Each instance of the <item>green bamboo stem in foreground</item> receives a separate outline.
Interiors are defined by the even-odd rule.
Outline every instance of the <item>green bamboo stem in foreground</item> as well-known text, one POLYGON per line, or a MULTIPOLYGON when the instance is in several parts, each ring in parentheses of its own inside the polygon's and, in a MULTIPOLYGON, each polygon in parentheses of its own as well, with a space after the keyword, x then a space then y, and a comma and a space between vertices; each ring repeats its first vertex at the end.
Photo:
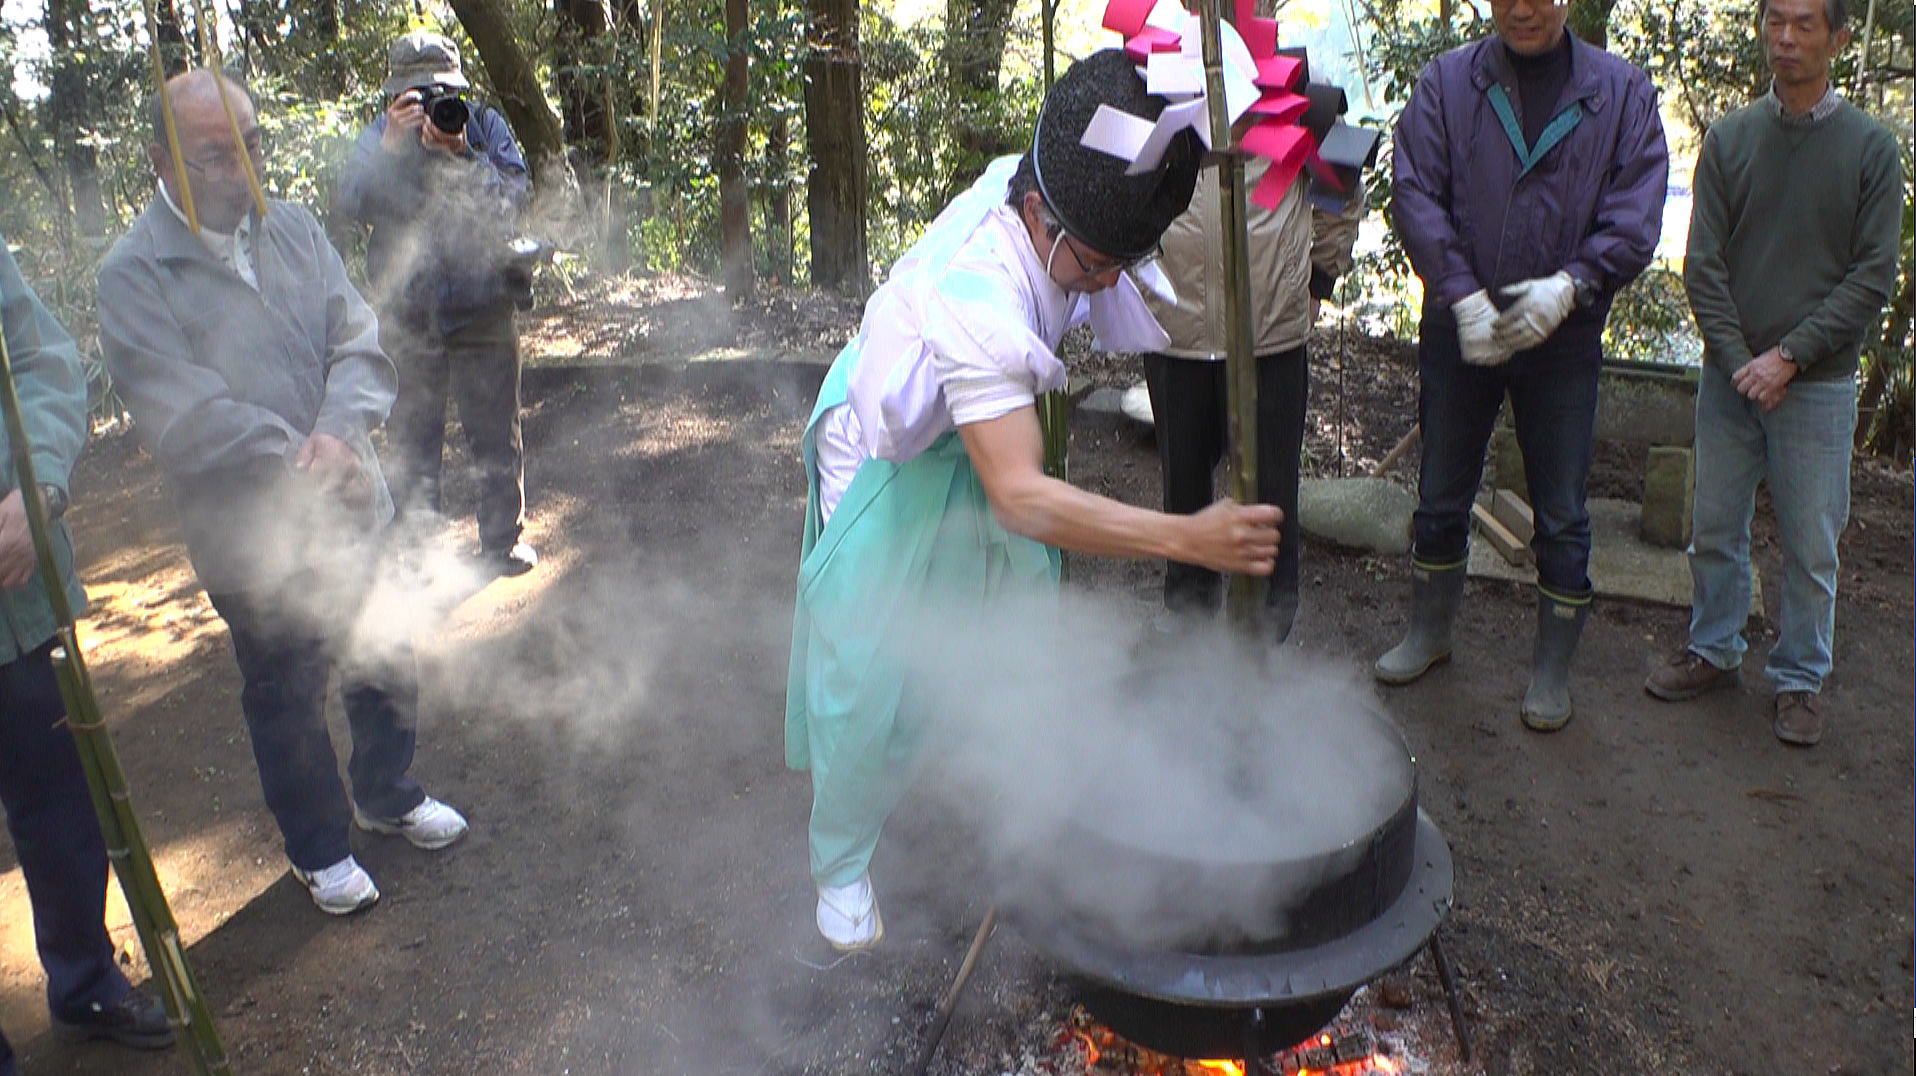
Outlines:
MULTIPOLYGON (((1043 473, 1062 481, 1069 481, 1068 462, 1069 431, 1068 424, 1070 402, 1066 391, 1058 390, 1041 394, 1036 402, 1044 446, 1043 473)), ((1061 581, 1068 580, 1070 554, 1060 550, 1060 567, 1061 581)))
POLYGON ((73 610, 68 602, 51 541, 51 530, 34 471, 4 328, 0 324, 0 402, 43 587, 58 624, 52 659, 74 740, 102 830, 103 838, 154 976, 164 986, 163 1001, 195 1076, 216 1076, 232 1072, 206 1003, 193 975, 133 807, 125 777, 107 731, 77 641, 73 610))
MULTIPOLYGON (((1199 15, 1203 36, 1202 49, 1213 148, 1219 184, 1219 225, 1228 287, 1225 296, 1228 461, 1232 498, 1245 505, 1258 501, 1256 404, 1257 398, 1256 359, 1252 351, 1250 275, 1247 231, 1248 211, 1243 156, 1235 151, 1222 68, 1219 0, 1200 0, 1199 15)), ((1249 635, 1269 582, 1260 576, 1234 575, 1227 582, 1226 611, 1234 626, 1249 635)))

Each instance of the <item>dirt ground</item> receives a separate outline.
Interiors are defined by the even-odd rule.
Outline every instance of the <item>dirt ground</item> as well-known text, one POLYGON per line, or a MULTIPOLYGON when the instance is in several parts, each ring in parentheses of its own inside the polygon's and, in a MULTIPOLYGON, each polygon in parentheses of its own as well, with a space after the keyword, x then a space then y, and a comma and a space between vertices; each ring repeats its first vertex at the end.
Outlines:
MULTIPOLYGON (((880 953, 835 963, 813 931, 803 840, 808 784, 782 768, 782 692, 802 491, 796 440, 823 367, 807 361, 680 361, 715 348, 816 353, 856 311, 776 294, 726 332, 727 311, 693 287, 655 288, 615 312, 590 295, 527 328, 536 351, 560 362, 528 371, 526 436, 537 571, 466 599, 420 639, 424 699, 417 776, 472 817, 472 837, 437 856, 356 833, 356 850, 385 893, 377 908, 342 922, 319 914, 287 874, 237 709, 238 678, 222 628, 192 581, 154 465, 123 436, 97 439, 81 462, 73 520, 95 608, 84 638, 123 763, 237 1073, 835 1074, 905 1072, 989 897, 978 884, 977 848, 934 803, 910 799, 889 828, 876 868, 890 935, 880 953), (695 343, 662 340, 670 324, 702 327, 695 343)), ((1679 707, 1646 698, 1640 679, 1684 638, 1685 611, 1610 602, 1597 607, 1573 678, 1579 716, 1562 734, 1539 737, 1518 725, 1533 598, 1514 586, 1472 582, 1452 664, 1382 698, 1421 760, 1422 799, 1456 855, 1456 908, 1445 930, 1478 1046, 1475 1065, 1458 1062, 1434 975, 1422 960, 1361 1000, 1353 1017, 1371 1031, 1405 1031, 1407 1072, 1888 1075, 1912 1070, 1912 990, 1912 477, 1862 462, 1844 552, 1831 732, 1813 751, 1784 749, 1768 733, 1760 631, 1743 689, 1679 707)), ((1056 1045, 1071 1016, 1072 988, 1028 941, 1007 928, 990 944, 934 1073, 1082 1074, 1056 1045)), ((1309 470, 1328 475, 1379 458, 1411 423, 1415 372, 1402 346, 1327 336, 1317 346, 1309 470)), ((1310 545, 1298 645, 1329 660, 1364 664, 1402 632, 1406 567, 1394 561, 1310 545)), ((49 1035, 19 872, 0 845, 0 1017, 30 1073, 186 1072, 180 1059, 61 1044, 49 1035)), ((1073 424, 1073 479, 1133 503, 1155 504, 1158 474, 1148 432, 1083 415, 1073 424)), ((1073 579, 1141 622, 1155 607, 1158 565, 1077 559, 1073 579)), ((1639 478, 1629 451, 1604 451, 1597 486, 1627 492, 1639 478)), ((137 978, 144 970, 118 897, 111 926, 137 978)), ((1101 360, 1086 369, 1104 384, 1134 380, 1136 360, 1101 360)), ((1757 560, 1772 581, 1781 561, 1765 521, 1757 560)), ((448 505, 469 512, 472 488, 451 480, 448 505)))

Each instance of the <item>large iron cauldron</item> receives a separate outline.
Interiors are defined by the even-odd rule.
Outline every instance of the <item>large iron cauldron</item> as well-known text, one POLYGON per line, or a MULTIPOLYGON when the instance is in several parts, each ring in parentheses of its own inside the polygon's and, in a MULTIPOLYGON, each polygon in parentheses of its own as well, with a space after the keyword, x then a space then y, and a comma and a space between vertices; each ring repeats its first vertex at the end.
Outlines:
MULTIPOLYGON (((1169 819, 1159 805, 1194 801, 1153 781, 1149 757, 1092 781, 1051 847, 1025 849, 1000 875, 1000 901, 1019 930, 1082 981, 1081 999, 1094 1016, 1134 1043, 1186 1058, 1265 1056, 1304 1041, 1334 1019, 1357 988, 1407 961, 1422 949, 1450 909, 1453 879, 1450 851, 1433 822, 1418 809, 1416 764, 1394 723, 1368 703, 1272 724, 1245 723, 1245 739, 1216 775, 1208 809, 1169 819)), ((1233 690, 1233 704, 1259 706, 1255 681, 1233 690)), ((1145 686, 1143 696, 1178 688, 1145 686)))

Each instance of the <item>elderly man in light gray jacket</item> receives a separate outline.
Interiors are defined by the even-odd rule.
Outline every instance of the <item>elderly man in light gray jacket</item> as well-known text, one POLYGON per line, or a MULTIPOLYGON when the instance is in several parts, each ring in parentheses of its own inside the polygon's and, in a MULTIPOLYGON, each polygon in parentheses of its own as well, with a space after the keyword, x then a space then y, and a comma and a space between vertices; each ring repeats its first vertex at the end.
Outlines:
POLYGON ((178 508, 194 569, 229 629, 244 682, 241 701, 268 805, 279 824, 294 871, 324 911, 343 915, 371 905, 379 891, 350 853, 349 826, 403 836, 420 848, 439 849, 463 836, 467 824, 457 811, 427 795, 408 774, 414 754, 417 701, 415 662, 409 638, 389 636, 370 649, 349 639, 392 506, 368 434, 388 413, 395 395, 396 371, 379 347, 377 323, 310 211, 276 200, 258 212, 248 181, 264 165, 254 105, 244 87, 200 69, 167 83, 181 158, 177 167, 156 100, 149 154, 161 181, 154 201, 108 256, 100 270, 100 326, 104 357, 147 449, 161 464, 178 508), (323 714, 328 680, 337 668, 353 740, 350 800, 341 782, 323 714))

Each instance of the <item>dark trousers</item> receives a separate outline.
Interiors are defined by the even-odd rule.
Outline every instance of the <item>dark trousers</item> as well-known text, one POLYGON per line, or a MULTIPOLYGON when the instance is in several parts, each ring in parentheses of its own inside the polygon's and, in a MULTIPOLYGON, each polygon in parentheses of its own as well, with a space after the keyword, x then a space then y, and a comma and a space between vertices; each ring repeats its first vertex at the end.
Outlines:
MULTIPOLYGON (((1225 363, 1152 354, 1145 356, 1146 379, 1152 405, 1163 478, 1163 503, 1166 513, 1193 514, 1214 502, 1214 474, 1227 446, 1228 423, 1225 363)), ((1300 460, 1309 385, 1307 348, 1301 347, 1257 357, 1258 498, 1283 510, 1279 553, 1268 592, 1267 607, 1273 629, 1280 638, 1287 636, 1298 606, 1301 530, 1297 523, 1300 460)), ((1220 605, 1222 577, 1207 568, 1173 561, 1166 564, 1163 602, 1171 612, 1210 612, 1220 605)))
POLYGON ((1479 489, 1487 445, 1504 399, 1509 398, 1536 522, 1532 545, 1541 584, 1569 596, 1590 591, 1587 570, 1591 546, 1586 490, 1592 456, 1601 354, 1600 337, 1584 332, 1520 353, 1501 366, 1475 366, 1462 362, 1454 321, 1426 316, 1419 336, 1420 417, 1423 433, 1418 507, 1413 520, 1415 555, 1435 565, 1458 562, 1467 556, 1471 508, 1479 489))
MULTIPOLYGON (((228 626, 243 681, 241 700, 266 802, 282 833, 289 860, 302 870, 317 871, 349 856, 348 832, 353 802, 373 818, 394 819, 420 805, 425 793, 408 775, 415 748, 417 709, 416 664, 410 641, 399 637, 383 644, 378 655, 349 654, 346 638, 351 617, 340 612, 297 612, 300 602, 232 593, 208 596, 228 626), (324 712, 329 680, 336 667, 340 674, 342 700, 353 740, 349 762, 352 801, 341 782, 324 712)), ((287 586, 285 594, 315 585, 308 577, 287 586)))
MULTIPOLYGON (((49 656, 50 642, 0 667, 0 799, 29 897, 39 957, 46 975, 49 1006, 56 1015, 75 1015, 95 1003, 111 1004, 131 989, 114 962, 113 947, 104 926, 108 864, 103 838, 72 734, 64 725, 64 708, 49 656)), ((0 1074, 10 1070, 12 1054, 0 1035, 0 1074)))
POLYGON ((490 551, 507 550, 518 541, 524 524, 524 468, 521 423, 521 358, 511 309, 500 315, 489 316, 446 333, 419 319, 395 313, 381 318, 381 343, 398 370, 398 393, 387 426, 393 458, 390 476, 393 497, 400 510, 440 511, 440 489, 449 391, 457 400, 458 414, 478 476, 479 494, 477 516, 481 548, 490 551))

